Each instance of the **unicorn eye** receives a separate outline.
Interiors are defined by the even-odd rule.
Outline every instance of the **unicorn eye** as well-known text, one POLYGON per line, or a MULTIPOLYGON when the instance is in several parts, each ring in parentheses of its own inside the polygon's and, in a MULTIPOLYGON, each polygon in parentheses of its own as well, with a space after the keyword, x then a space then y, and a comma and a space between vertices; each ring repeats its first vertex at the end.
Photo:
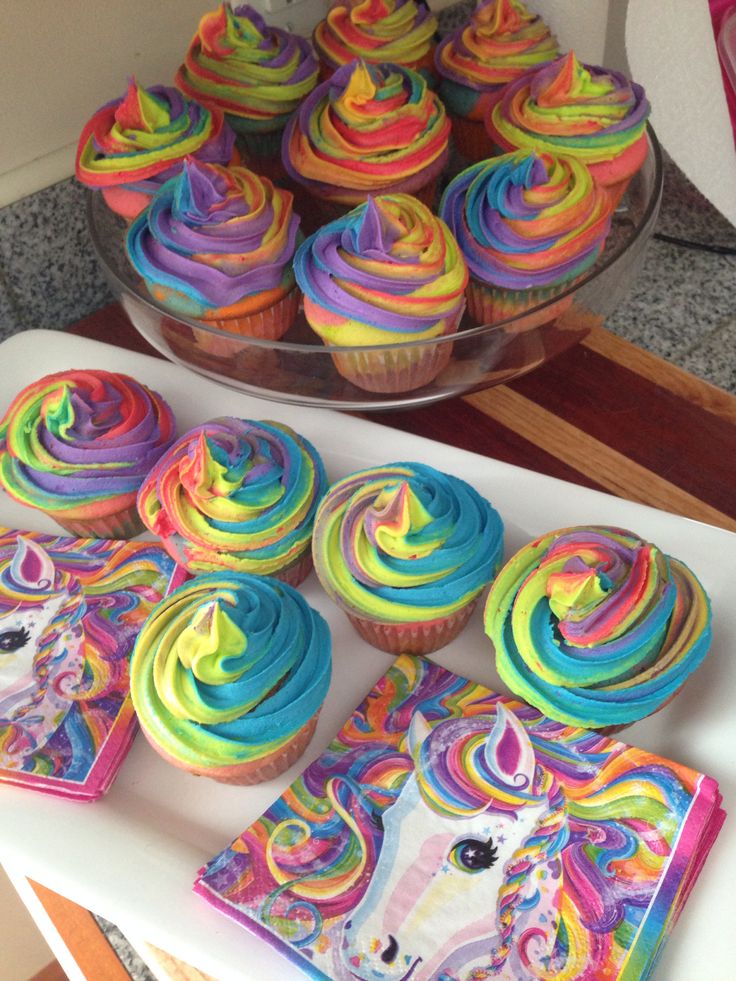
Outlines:
POLYGON ((7 631, 0 633, 0 652, 9 653, 16 652, 25 646, 30 641, 30 635, 26 628, 22 627, 20 629, 7 631))
POLYGON ((449 857, 453 865, 460 870, 472 873, 476 873, 489 868, 493 866, 497 860, 497 848, 493 846, 493 839, 489 837, 487 841, 469 838, 460 841, 452 847, 449 857))
POLYGON ((371 810, 369 816, 371 822, 376 829, 384 833, 384 828, 383 817, 381 812, 375 810, 371 810))

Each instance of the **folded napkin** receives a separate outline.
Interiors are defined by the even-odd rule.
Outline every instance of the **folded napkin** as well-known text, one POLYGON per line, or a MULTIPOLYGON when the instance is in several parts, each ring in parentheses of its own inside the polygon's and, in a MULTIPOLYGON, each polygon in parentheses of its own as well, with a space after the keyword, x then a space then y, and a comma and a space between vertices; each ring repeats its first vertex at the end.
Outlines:
POLYGON ((726 816, 715 779, 597 733, 554 722, 524 703, 502 696, 421 658, 398 657, 324 752, 256 822, 201 870, 194 887, 209 903, 265 939, 312 977, 457 981, 493 978, 639 979, 648 977, 726 816))
POLYGON ((81 539, 0 528, 0 781, 68 798, 91 801, 107 792, 138 730, 130 695, 129 660, 138 631, 151 610, 181 573, 162 547, 153 543, 81 539))

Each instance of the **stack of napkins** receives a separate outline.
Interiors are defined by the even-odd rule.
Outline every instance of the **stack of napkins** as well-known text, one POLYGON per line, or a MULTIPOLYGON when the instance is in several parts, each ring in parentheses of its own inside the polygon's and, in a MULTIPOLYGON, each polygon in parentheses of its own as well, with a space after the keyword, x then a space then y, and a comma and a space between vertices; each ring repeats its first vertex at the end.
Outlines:
POLYGON ((456 981, 487 978, 646 979, 725 819, 714 779, 599 734, 555 723, 523 703, 498 695, 421 658, 401 656, 377 684, 326 750, 259 819, 202 870, 194 887, 207 901, 262 937, 314 977, 456 981))
POLYGON ((180 572, 161 546, 152 543, 80 539, 0 528, 0 780, 66 798, 93 800, 104 794, 112 783, 138 729, 130 695, 129 662, 135 639, 151 608, 162 598, 180 572))

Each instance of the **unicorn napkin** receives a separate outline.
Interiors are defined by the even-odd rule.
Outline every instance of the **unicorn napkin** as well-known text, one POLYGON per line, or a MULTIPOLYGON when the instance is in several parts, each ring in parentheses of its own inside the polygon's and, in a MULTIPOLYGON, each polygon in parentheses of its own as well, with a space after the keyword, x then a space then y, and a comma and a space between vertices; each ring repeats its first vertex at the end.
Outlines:
POLYGON ((176 566, 161 547, 152 543, 77 539, 0 528, 0 780, 61 796, 87 800, 97 798, 108 789, 131 744, 137 725, 129 692, 129 659, 137 632, 153 606, 166 592, 176 566))
POLYGON ((646 979, 724 819, 717 783, 709 777, 596 733, 555 723, 530 707, 461 678, 425 659, 401 656, 379 681, 327 749, 252 826, 201 870, 194 889, 209 902, 271 943, 312 977, 374 981, 480 981, 484 979, 646 979))

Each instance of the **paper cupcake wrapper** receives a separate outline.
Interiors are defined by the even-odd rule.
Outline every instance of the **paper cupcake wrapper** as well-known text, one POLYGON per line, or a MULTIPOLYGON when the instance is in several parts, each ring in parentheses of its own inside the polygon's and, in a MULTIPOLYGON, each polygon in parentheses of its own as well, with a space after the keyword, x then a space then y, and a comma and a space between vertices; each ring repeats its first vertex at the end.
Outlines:
MULTIPOLYGON (((299 288, 295 287, 272 306, 257 312, 243 316, 218 319, 208 319, 204 321, 206 327, 218 328, 230 334, 269 340, 277 340, 282 337, 293 323, 298 311, 301 294, 299 288)), ((234 348, 220 348, 223 341, 226 345, 230 339, 209 335, 204 331, 199 331, 197 342, 202 349, 216 353, 218 348, 226 354, 239 351, 243 345, 238 345, 234 348)))
POLYGON ((575 282, 572 281, 550 287, 525 290, 508 290, 487 285, 471 277, 466 292, 468 313, 480 325, 497 323, 510 318, 517 318, 511 329, 521 332, 555 320, 573 304, 574 295, 572 294, 526 317, 520 315, 566 291, 575 282))
POLYGON ((473 120, 451 114, 452 131, 457 151, 467 160, 473 163, 479 162, 494 156, 494 146, 486 131, 483 120, 473 120))
POLYGON ((403 348, 367 350, 332 354, 332 359, 339 374, 357 387, 370 392, 387 393, 398 393, 415 390, 432 382, 446 367, 450 361, 453 345, 449 343, 438 345, 428 342, 426 346, 403 348))
POLYGON ((278 580, 296 588, 304 582, 310 574, 313 568, 313 562, 311 544, 302 555, 298 557, 291 563, 271 576, 278 580))
POLYGON ((477 597, 464 607, 449 616, 422 623, 414 623, 394 624, 358 617, 350 613, 346 613, 349 620, 361 637, 374 647, 397 656, 401 654, 426 655, 438 650, 450 643, 466 626, 477 604, 477 597))
POLYGON ((75 537, 84 538, 94 538, 118 540, 126 540, 135 537, 145 530, 142 522, 135 508, 135 506, 119 512, 94 519, 67 519, 56 513, 46 512, 63 528, 75 537))
POLYGON ((221 783, 245 786, 257 784, 277 777, 291 766, 302 756, 313 736, 319 716, 319 709, 312 718, 281 748, 267 755, 242 763, 219 767, 197 766, 183 761, 164 751, 142 725, 141 728, 145 737, 153 749, 164 759, 171 764, 196 776, 204 776, 221 783))

